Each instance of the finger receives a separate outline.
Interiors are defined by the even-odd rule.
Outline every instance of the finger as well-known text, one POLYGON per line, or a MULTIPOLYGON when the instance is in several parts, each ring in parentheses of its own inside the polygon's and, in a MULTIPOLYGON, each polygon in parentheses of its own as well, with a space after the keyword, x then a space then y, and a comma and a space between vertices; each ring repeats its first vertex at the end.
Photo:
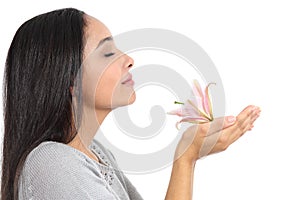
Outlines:
POLYGON ((247 120, 251 119, 251 115, 252 116, 254 112, 257 108, 256 106, 255 106, 252 105, 248 106, 241 111, 236 118, 236 120, 234 124, 230 130, 230 131, 234 131, 237 127, 242 128, 244 128, 249 121, 247 120))
POLYGON ((215 119, 210 123, 209 123, 207 127, 209 129, 205 132, 207 132, 207 136, 211 135, 221 130, 233 125, 236 121, 236 117, 234 116, 228 116, 224 117, 220 117, 215 119))
POLYGON ((238 127, 240 129, 244 130, 246 127, 250 122, 250 121, 255 115, 258 109, 258 107, 254 106, 247 106, 237 117, 237 122, 235 123, 235 127, 232 128, 236 128, 238 127))
POLYGON ((254 122, 259 116, 260 110, 258 107, 252 106, 247 106, 236 118, 236 122, 231 126, 220 131, 215 133, 211 136, 209 137, 215 136, 214 140, 216 141, 214 147, 210 150, 209 154, 215 153, 226 150, 229 146, 239 138, 248 130, 252 127, 254 122))
POLYGON ((257 106, 256 108, 254 108, 249 116, 243 122, 238 124, 238 126, 235 130, 230 136, 229 140, 230 144, 234 142, 243 135, 245 134, 245 132, 253 128, 253 124, 259 116, 260 112, 260 110, 257 106))
POLYGON ((257 107, 253 106, 247 106, 236 118, 236 122, 231 126, 225 129, 214 134, 219 136, 219 138, 215 146, 212 150, 212 152, 220 150, 224 150, 231 144, 239 138, 246 130, 250 128, 253 123, 253 119, 255 116, 255 112, 257 112, 257 107))
MULTIPOLYGON (((261 110, 260 109, 259 107, 254 107, 253 106, 252 111, 250 115, 248 115, 248 118, 242 122, 240 120, 240 123, 238 125, 240 130, 242 134, 251 128, 251 127, 256 120, 260 115, 261 110)), ((239 119, 239 116, 238 117, 239 119)))
POLYGON ((223 132, 223 135, 228 136, 228 137, 234 133, 239 129, 244 128, 245 124, 249 123, 248 120, 250 120, 253 113, 255 107, 253 106, 248 106, 236 117, 236 121, 234 125, 228 128, 228 130, 226 129, 227 130, 223 132))
MULTIPOLYGON (((204 123, 197 126, 197 130, 201 133, 201 136, 209 136, 219 131, 235 124, 236 120, 237 119, 233 116, 229 116, 225 117, 222 117, 214 119, 212 122, 208 123, 204 123)), ((239 118, 238 123, 241 124, 245 121, 253 108, 255 108, 255 106, 247 106, 238 116, 239 118)))

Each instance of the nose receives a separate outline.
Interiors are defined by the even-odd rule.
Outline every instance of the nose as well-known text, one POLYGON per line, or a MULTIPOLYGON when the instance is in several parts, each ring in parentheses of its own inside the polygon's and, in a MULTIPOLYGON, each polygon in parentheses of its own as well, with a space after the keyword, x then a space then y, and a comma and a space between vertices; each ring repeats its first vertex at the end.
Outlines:
POLYGON ((126 54, 124 54, 125 58, 125 67, 129 69, 128 70, 134 65, 134 61, 133 58, 132 58, 126 54))

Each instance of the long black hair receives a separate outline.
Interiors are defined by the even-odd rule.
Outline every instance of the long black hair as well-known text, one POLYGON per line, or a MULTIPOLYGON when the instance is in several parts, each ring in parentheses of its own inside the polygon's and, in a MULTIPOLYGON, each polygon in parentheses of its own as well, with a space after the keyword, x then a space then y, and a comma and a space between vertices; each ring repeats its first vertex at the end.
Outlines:
POLYGON ((84 43, 84 29, 86 25, 85 16, 83 12, 72 8, 68 8, 54 11, 39 15, 27 21, 19 27, 15 35, 9 49, 5 66, 3 92, 4 124, 3 159, 2 167, 1 200, 12 200, 17 199, 19 174, 24 164, 27 155, 37 146, 44 141, 55 141, 65 143, 70 142, 77 133, 74 123, 74 119, 72 109, 72 94, 70 89, 74 84, 74 80, 77 76, 82 64, 84 43))

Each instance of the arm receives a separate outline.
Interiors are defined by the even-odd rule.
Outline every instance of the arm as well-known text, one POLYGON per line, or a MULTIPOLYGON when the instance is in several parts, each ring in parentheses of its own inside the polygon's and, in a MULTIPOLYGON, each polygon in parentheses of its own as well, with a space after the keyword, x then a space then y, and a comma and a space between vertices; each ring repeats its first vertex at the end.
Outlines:
POLYGON ((170 180, 168 189, 167 191, 166 200, 171 199, 183 200, 188 199, 192 199, 193 187, 193 182, 194 170, 195 162, 190 162, 186 160, 181 159, 177 159, 179 160, 174 161, 170 180))
POLYGON ((170 180, 165 200, 192 200, 194 170, 195 164, 198 159, 207 155, 220 152, 225 150, 235 141, 247 131, 252 129, 254 121, 259 117, 260 109, 254 106, 248 106, 236 117, 228 117, 215 119, 213 122, 199 125, 192 126, 185 131, 177 147, 170 180))

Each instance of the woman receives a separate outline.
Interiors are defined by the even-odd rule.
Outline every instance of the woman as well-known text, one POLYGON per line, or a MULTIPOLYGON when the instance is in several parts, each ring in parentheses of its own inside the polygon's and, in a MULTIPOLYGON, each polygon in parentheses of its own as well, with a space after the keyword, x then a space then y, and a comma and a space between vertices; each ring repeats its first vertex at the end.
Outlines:
MULTIPOLYGON (((112 154, 93 138, 98 128, 109 113, 114 108, 131 104, 136 100, 131 75, 128 71, 133 67, 133 59, 121 52, 115 47, 109 30, 98 20, 80 11, 71 8, 53 11, 34 17, 23 24, 16 33, 9 50, 6 62, 4 96, 4 133, 1 200, 25 199, 142 199, 136 189, 118 168, 112 154)), ((186 130, 177 147, 169 185, 165 199, 192 199, 193 172, 195 163, 203 155, 199 153, 205 139, 213 138, 217 141, 210 146, 207 155, 225 150, 232 143, 247 131, 251 129, 260 112, 260 108, 253 106, 248 106, 236 117, 230 116, 216 119, 211 123, 192 126, 186 130)))

